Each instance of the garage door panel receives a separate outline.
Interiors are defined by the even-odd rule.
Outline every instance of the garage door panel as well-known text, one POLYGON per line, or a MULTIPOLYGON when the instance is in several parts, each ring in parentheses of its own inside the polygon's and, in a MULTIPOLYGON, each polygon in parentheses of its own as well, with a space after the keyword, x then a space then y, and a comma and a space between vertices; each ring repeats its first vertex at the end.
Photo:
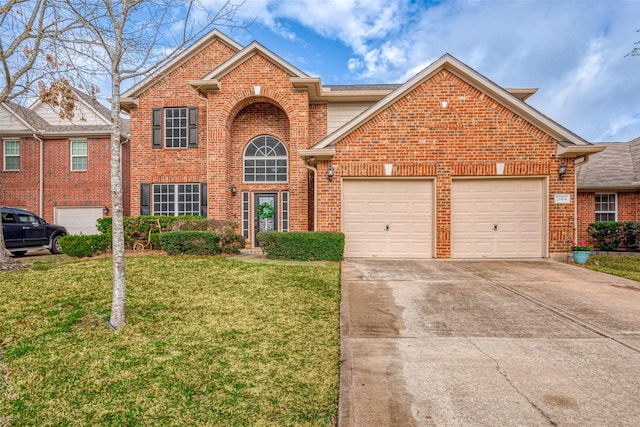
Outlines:
POLYGON ((544 253, 543 245, 544 201, 543 179, 507 178, 501 179, 453 180, 452 185, 451 248, 452 258, 497 258, 542 257, 544 253), (498 228, 494 231, 494 223, 498 228))
POLYGON ((102 217, 102 207, 62 207, 56 206, 54 209, 54 221, 56 224, 64 226, 70 234, 83 235, 98 234, 99 232, 97 228, 97 219, 102 217))
POLYGON ((432 181, 422 180, 347 180, 343 180, 343 224, 342 228, 345 233, 345 257, 384 257, 427 258, 432 257, 432 181))

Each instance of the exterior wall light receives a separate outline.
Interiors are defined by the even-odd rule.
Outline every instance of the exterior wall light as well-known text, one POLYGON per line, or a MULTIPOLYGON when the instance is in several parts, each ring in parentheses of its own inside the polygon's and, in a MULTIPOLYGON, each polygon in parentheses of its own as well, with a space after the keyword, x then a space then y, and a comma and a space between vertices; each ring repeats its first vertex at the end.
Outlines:
POLYGON ((327 170, 327 177, 329 181, 332 181, 334 174, 334 170, 332 166, 329 166, 327 170))
POLYGON ((109 208, 106 206, 104 206, 102 210, 104 215, 108 215, 109 213, 109 208))
POLYGON ((558 179, 561 181, 566 173, 566 166, 564 162, 564 160, 560 165, 558 171, 558 179))
POLYGON ((231 188, 231 192, 232 196, 236 196, 237 194, 237 189, 235 185, 232 185, 231 188))

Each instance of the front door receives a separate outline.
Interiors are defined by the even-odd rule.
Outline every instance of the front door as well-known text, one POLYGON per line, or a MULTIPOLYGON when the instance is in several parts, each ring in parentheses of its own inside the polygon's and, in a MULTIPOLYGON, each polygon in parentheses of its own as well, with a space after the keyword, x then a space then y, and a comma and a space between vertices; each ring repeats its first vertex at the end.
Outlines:
POLYGON ((273 231, 277 230, 277 193, 257 193, 254 197, 254 228, 255 232, 254 237, 254 243, 255 247, 259 247, 259 243, 257 239, 257 234, 261 231, 273 231))

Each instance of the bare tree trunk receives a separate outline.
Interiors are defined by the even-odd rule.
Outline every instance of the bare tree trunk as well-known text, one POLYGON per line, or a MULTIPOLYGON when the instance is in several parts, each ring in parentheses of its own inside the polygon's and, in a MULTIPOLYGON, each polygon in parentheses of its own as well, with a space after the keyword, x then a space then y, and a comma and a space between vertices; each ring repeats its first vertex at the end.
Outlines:
POLYGON ((121 133, 120 116, 120 78, 114 71, 112 79, 111 118, 112 124, 110 169, 111 177, 112 217, 112 233, 113 283, 112 304, 110 322, 113 327, 117 329, 126 323, 126 311, 125 252, 123 215, 123 193, 121 163, 121 146, 120 137, 121 133))
MULTIPOLYGON (((5 246, 3 228, 0 226, 0 267, 1 266, 11 262, 13 261, 10 259, 5 246)), ((0 217, 0 224, 2 223, 1 216, 0 217)))

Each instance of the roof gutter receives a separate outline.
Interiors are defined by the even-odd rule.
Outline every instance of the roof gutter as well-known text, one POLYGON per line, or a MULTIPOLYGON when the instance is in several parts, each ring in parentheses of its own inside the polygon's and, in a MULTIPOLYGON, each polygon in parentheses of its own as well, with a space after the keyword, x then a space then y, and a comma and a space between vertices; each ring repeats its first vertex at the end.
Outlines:
POLYGON ((38 183, 39 181, 38 187, 39 186, 38 190, 39 192, 38 197, 39 205, 38 210, 38 214, 40 217, 44 217, 43 211, 44 199, 44 191, 43 187, 44 171, 43 140, 37 136, 35 132, 32 135, 34 139, 39 140, 39 176, 38 183))

